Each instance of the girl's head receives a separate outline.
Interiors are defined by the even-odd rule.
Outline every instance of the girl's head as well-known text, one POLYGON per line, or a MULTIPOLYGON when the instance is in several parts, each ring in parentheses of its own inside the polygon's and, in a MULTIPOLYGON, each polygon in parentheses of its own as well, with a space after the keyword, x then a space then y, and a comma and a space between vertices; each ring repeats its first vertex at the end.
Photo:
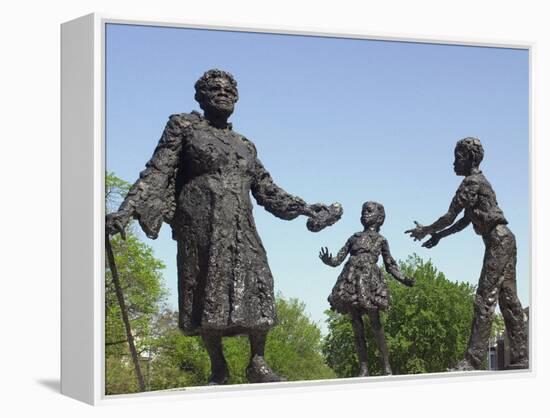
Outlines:
POLYGON ((361 217, 361 221, 362 225, 366 228, 373 228, 377 231, 379 231, 381 226, 384 222, 385 218, 385 213, 384 206, 378 202, 368 201, 363 204, 362 208, 361 217))

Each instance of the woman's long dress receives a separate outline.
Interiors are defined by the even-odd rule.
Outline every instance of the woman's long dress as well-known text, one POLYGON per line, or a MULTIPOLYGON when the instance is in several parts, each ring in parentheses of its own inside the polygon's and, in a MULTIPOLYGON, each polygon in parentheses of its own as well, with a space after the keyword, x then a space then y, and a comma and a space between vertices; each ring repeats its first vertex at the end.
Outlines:
POLYGON ((177 263, 178 267, 179 326, 187 335, 210 334, 231 335, 267 330, 276 324, 273 278, 267 262, 266 253, 256 229, 252 213, 251 192, 258 204, 279 218, 290 220, 296 218, 306 205, 303 200, 287 193, 276 185, 257 157, 256 149, 252 143, 232 130, 230 125, 224 129, 214 127, 198 113, 172 115, 153 155, 121 206, 121 210, 131 210, 146 234, 155 239, 163 221, 171 225, 173 237, 178 243, 177 263))

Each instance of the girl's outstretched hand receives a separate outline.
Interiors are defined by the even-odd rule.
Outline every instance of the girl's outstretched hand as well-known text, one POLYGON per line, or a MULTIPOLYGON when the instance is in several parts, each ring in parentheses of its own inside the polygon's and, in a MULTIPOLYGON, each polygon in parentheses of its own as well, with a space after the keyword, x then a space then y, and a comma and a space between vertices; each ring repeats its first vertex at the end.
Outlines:
POLYGON ((326 247, 322 247, 320 253, 319 252, 319 257, 325 264, 329 265, 330 261, 332 258, 332 254, 328 252, 328 248, 326 247))

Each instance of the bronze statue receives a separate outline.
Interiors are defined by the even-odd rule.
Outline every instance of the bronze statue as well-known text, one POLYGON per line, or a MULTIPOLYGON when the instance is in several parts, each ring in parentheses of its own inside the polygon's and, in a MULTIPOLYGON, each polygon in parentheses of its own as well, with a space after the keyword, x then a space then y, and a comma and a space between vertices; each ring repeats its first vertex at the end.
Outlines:
POLYGON ((356 233, 348 239, 344 246, 334 258, 328 251, 328 247, 322 248, 319 256, 324 263, 330 266, 335 267, 341 264, 349 253, 350 257, 345 265, 328 299, 332 309, 342 314, 349 314, 351 317, 355 340, 355 344, 359 362, 359 376, 368 376, 367 351, 364 326, 362 316, 367 314, 369 318, 382 359, 384 373, 388 375, 392 374, 387 346, 379 312, 388 308, 389 302, 389 290, 383 275, 377 264, 378 258, 382 255, 386 271, 404 285, 410 286, 414 285, 414 280, 403 276, 391 254, 387 240, 378 232, 385 219, 385 211, 382 204, 374 202, 365 202, 362 207, 361 220, 364 230, 356 233))
POLYGON ((222 346, 222 336, 249 335, 251 356, 246 372, 249 382, 272 382, 282 380, 268 365, 263 357, 267 333, 276 323, 273 277, 269 268, 265 250, 256 229, 252 213, 251 192, 259 205, 281 219, 291 220, 301 215, 309 216, 307 227, 315 232, 337 221, 343 213, 339 204, 328 206, 320 204, 309 205, 300 198, 289 194, 276 185, 258 158, 255 144, 233 130, 228 120, 238 99, 237 83, 231 74, 218 70, 208 70, 195 84, 195 97, 204 113, 193 112, 172 115, 151 158, 116 213, 108 214, 106 221, 107 231, 111 234, 123 231, 130 218, 136 218, 148 237, 155 239, 163 222, 171 225, 173 238, 177 243, 179 310, 179 326, 186 335, 200 335, 211 359, 210 384, 226 384, 229 373, 222 346))
POLYGON ((515 236, 506 225, 507 221, 498 205, 495 193, 479 167, 484 155, 484 151, 480 139, 469 137, 456 142, 454 170, 457 175, 465 177, 458 189, 447 212, 431 225, 423 226, 415 221, 416 228, 406 231, 416 240, 421 240, 430 233, 432 238, 423 243, 423 247, 432 248, 443 238, 462 230, 472 223, 475 232, 482 237, 485 244, 485 253, 474 305, 474 317, 468 347, 464 358, 457 366, 458 370, 481 369, 487 353, 493 315, 498 301, 511 343, 511 368, 528 368, 528 348, 527 327, 522 307, 516 292, 516 262, 517 254, 515 236), (463 217, 453 224, 458 214, 463 211, 463 217))

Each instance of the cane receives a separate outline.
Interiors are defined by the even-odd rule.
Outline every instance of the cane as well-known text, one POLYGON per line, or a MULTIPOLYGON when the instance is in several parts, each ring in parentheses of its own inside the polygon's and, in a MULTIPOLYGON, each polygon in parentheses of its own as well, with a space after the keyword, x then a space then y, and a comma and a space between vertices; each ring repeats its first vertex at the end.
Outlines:
MULTIPOLYGON (((145 391, 146 389, 138 358, 137 352, 136 350, 128 316, 117 270, 114 256, 108 231, 106 232, 105 239, 105 244, 108 262, 112 277, 118 302, 120 306, 123 321, 125 328, 132 359, 133 361, 140 391, 145 391)), ((124 235, 120 235, 124 238, 124 235)))

